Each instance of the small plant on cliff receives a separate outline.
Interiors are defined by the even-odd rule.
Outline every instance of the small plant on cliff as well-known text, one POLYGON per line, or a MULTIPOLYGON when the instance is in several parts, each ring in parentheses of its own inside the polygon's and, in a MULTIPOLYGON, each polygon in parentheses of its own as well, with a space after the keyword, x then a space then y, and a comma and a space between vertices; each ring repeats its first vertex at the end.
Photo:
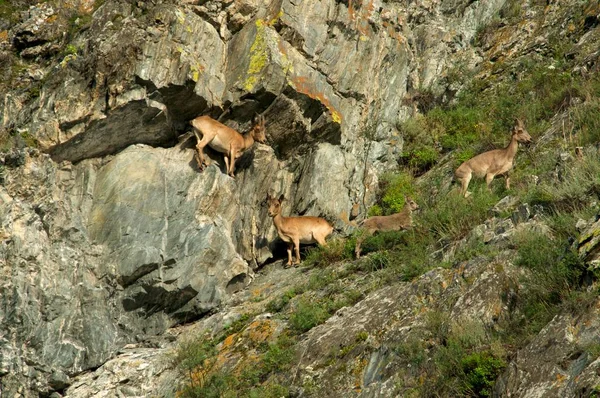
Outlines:
POLYGON ((319 246, 310 248, 304 262, 304 266, 319 266, 328 265, 340 261, 350 259, 353 257, 353 246, 343 239, 336 239, 334 238, 328 242, 327 246, 319 246))
POLYGON ((515 319, 516 323, 512 325, 512 333, 530 335, 536 333, 560 310, 562 304, 574 299, 582 277, 586 271, 584 264, 575 251, 566 240, 561 240, 560 237, 552 238, 542 232, 528 231, 514 236, 513 241, 517 251, 516 265, 526 268, 528 272, 523 278, 522 282, 524 287, 517 300, 517 305, 524 318, 515 319))
POLYGON ((277 398, 289 396, 288 388, 282 384, 280 375, 286 375, 295 356, 295 339, 283 333, 273 342, 258 345, 252 357, 242 359, 232 370, 217 360, 219 343, 234 334, 243 331, 249 320, 246 316, 223 330, 220 335, 213 338, 205 336, 182 343, 175 354, 174 363, 187 375, 185 383, 178 392, 178 396, 185 398, 224 397, 246 397, 251 398, 258 397, 277 398))

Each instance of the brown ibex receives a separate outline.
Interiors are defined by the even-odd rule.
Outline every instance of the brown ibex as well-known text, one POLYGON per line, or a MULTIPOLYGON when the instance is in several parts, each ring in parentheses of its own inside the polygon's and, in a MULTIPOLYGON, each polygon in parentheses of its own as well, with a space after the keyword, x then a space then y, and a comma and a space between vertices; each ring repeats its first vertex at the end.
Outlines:
POLYGON ((413 226, 412 213, 420 207, 418 205, 414 200, 407 196, 405 199, 405 204, 402 210, 398 213, 387 216, 376 216, 370 217, 362 221, 359 226, 363 228, 365 232, 357 238, 355 249, 356 258, 360 258, 361 249, 361 245, 364 240, 378 231, 396 231, 404 229, 408 229, 413 226))
POLYGON ((226 172, 232 177, 234 176, 235 162, 242 154, 247 149, 253 145, 255 141, 263 143, 266 141, 265 130, 265 121, 264 116, 257 116, 250 131, 243 135, 239 133, 235 130, 215 120, 208 116, 200 116, 189 122, 193 127, 194 133, 197 139, 196 149, 197 149, 196 159, 201 170, 207 164, 203 150, 207 144, 213 149, 224 154, 226 168, 226 172), (203 134, 201 139, 198 133, 203 134))
POLYGON ((498 175, 504 175, 506 182, 506 188, 510 189, 510 183, 509 172, 512 168, 514 159, 517 152, 519 142, 524 143, 530 143, 532 139, 528 132, 526 131, 523 122, 517 118, 513 128, 511 141, 506 148, 493 150, 482 153, 462 163, 455 172, 455 177, 461 184, 461 194, 466 197, 470 194, 466 191, 473 175, 479 178, 485 177, 487 188, 490 189, 490 184, 494 177, 498 175))
POLYGON ((325 238, 332 233, 333 227, 323 218, 310 216, 288 217, 281 216, 281 204, 283 200, 283 194, 279 198, 275 198, 268 195, 267 198, 269 216, 273 217, 274 224, 281 239, 288 244, 287 252, 288 256, 287 266, 292 266, 292 248, 295 249, 296 260, 294 264, 299 264, 300 260, 299 247, 300 243, 306 244, 317 243, 322 246, 326 246, 325 238))

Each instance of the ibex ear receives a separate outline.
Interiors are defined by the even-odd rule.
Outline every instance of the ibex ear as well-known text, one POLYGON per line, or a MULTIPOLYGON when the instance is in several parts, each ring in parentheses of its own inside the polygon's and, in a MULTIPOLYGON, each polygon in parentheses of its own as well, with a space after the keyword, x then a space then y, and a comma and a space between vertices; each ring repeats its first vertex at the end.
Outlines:
POLYGON ((285 199, 284 194, 281 194, 278 200, 281 202, 285 199))

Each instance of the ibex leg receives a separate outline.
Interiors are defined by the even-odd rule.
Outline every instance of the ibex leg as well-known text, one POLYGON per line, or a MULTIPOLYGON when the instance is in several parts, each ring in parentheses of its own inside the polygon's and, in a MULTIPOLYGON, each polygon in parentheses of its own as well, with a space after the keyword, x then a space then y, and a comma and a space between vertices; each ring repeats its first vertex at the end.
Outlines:
POLYGON ((486 185, 488 190, 492 190, 491 189, 490 185, 494 177, 494 174, 488 173, 486 176, 486 185))
POLYGON ((228 174, 232 177, 234 177, 234 169, 237 152, 233 146, 233 144, 231 144, 230 147, 229 158, 230 156, 230 167, 228 171, 228 174))
POLYGON ((467 191, 469 183, 472 177, 472 174, 470 173, 464 176, 465 177, 460 178, 461 186, 461 194, 465 197, 469 196, 467 191))
POLYGON ((292 256, 293 242, 289 242, 287 246, 287 250, 288 258, 287 266, 291 266, 292 264, 292 256))
POLYGON ((295 239, 293 243, 295 248, 296 259, 295 264, 300 264, 300 257, 299 248, 300 244, 299 239, 295 239))
POLYGON ((203 133, 202 140, 196 131, 193 131, 197 139, 196 150, 197 150, 196 157, 197 162, 200 169, 203 169, 204 165, 208 165, 209 164, 206 160, 203 152, 203 148, 214 138, 214 135, 212 136, 203 133))

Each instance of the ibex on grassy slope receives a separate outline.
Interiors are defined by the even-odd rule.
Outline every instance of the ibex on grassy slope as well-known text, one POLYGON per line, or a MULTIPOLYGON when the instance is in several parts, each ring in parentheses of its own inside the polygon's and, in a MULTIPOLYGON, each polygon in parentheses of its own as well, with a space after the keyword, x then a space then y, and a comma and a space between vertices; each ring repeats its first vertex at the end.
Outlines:
POLYGON ((356 258, 360 258, 361 249, 361 245, 364 240, 378 231, 394 231, 411 228, 413 225, 412 212, 418 209, 419 207, 417 203, 409 197, 406 197, 405 204, 402 210, 398 213, 387 216, 376 216, 370 217, 362 221, 359 225, 361 227, 365 230, 365 234, 357 238, 355 249, 356 258))
POLYGON ((257 116, 254 121, 254 124, 250 131, 243 135, 239 133, 235 130, 215 120, 208 116, 200 116, 189 122, 193 127, 194 133, 197 139, 196 149, 197 149, 196 159, 201 170, 207 164, 203 150, 207 144, 213 149, 224 154, 226 168, 226 172, 232 177, 234 176, 235 164, 235 160, 241 156, 244 151, 252 146, 255 141, 263 143, 266 141, 265 130, 265 120, 263 116, 257 116), (198 133, 199 131, 202 135, 201 139, 198 133))
POLYGON ((514 159, 518 148, 518 143, 530 143, 532 139, 525 129, 523 122, 517 118, 513 128, 511 141, 507 147, 502 149, 497 149, 485 152, 474 157, 469 160, 462 163, 455 172, 455 177, 461 184, 461 194, 467 197, 468 195, 467 189, 473 174, 479 178, 485 177, 488 189, 493 178, 498 175, 504 175, 506 182, 506 188, 510 189, 510 179, 508 173, 512 168, 514 159))
POLYGON ((288 256, 287 266, 292 265, 292 246, 295 250, 296 260, 294 264, 299 264, 300 260, 299 247, 300 243, 306 244, 317 243, 322 246, 326 246, 325 238, 332 233, 333 227, 323 218, 310 216, 288 217, 281 216, 281 204, 283 200, 283 194, 278 198, 274 198, 268 195, 267 199, 269 216, 273 217, 274 224, 281 239, 288 244, 287 252, 288 256))

